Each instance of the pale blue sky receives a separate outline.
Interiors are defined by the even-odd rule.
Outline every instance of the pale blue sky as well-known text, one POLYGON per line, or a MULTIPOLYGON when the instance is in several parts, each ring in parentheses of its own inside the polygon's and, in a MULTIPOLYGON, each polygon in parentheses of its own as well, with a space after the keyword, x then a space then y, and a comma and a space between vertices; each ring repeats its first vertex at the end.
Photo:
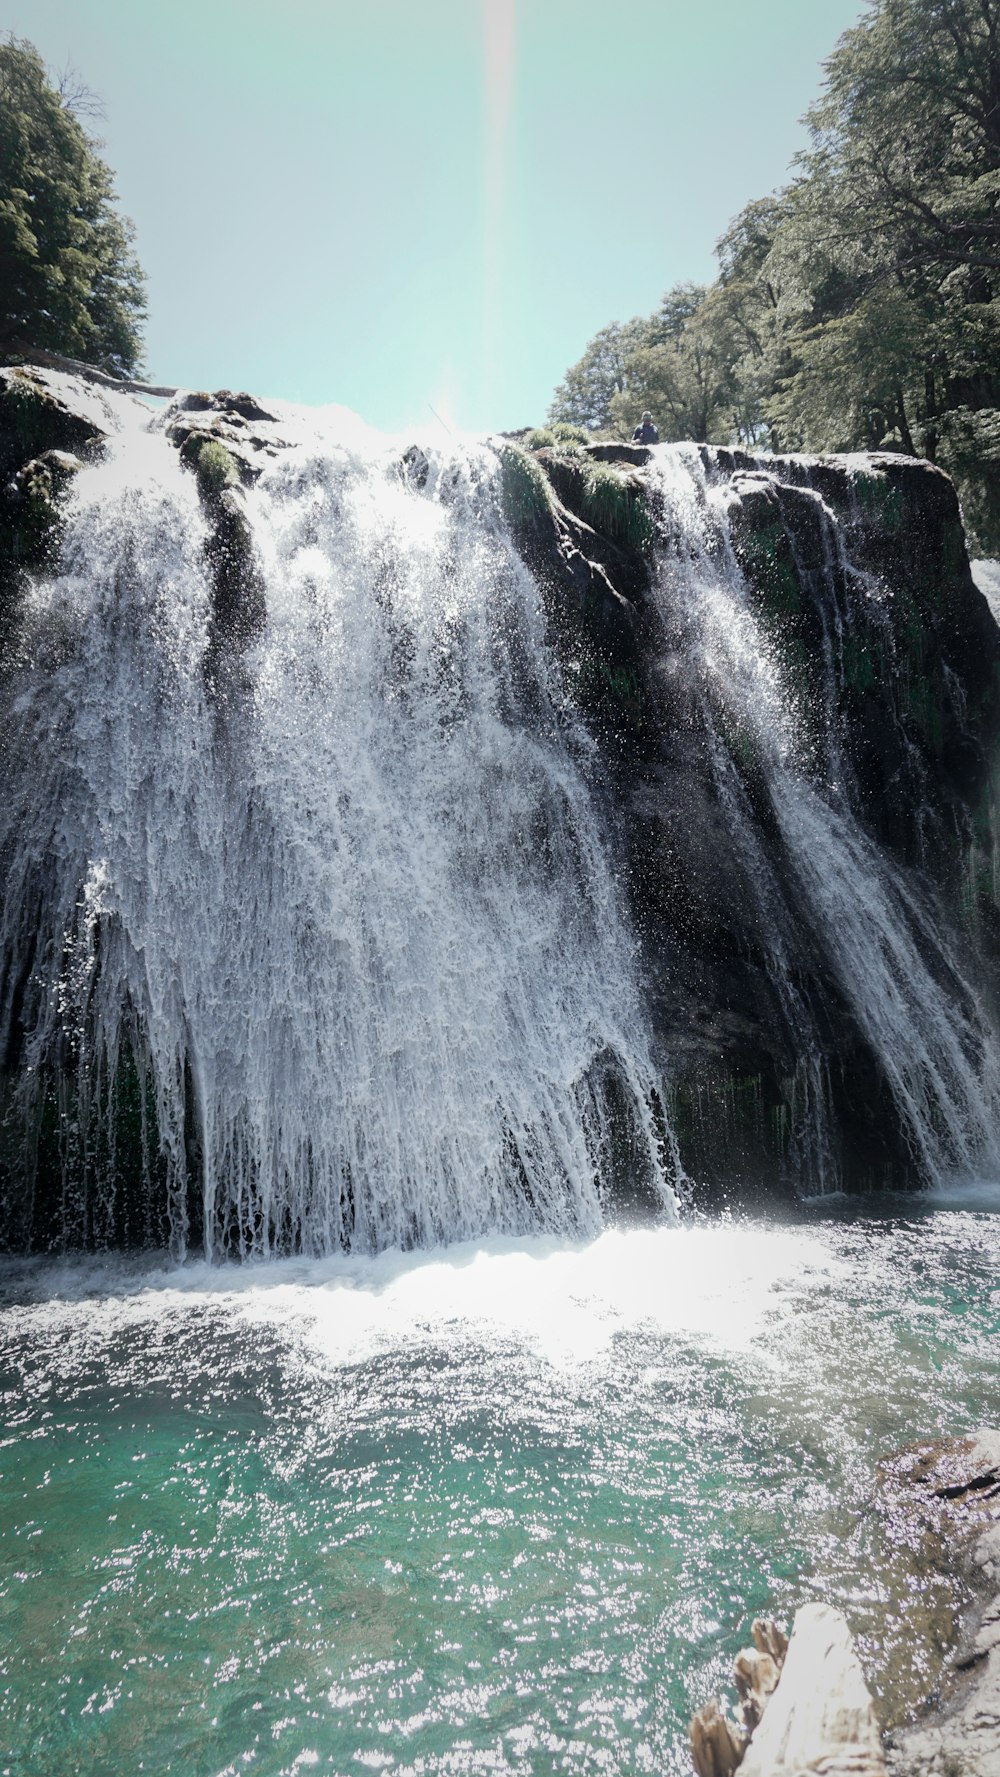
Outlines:
POLYGON ((54 71, 71 61, 106 104, 99 130, 150 281, 146 364, 151 377, 191 387, 238 387, 310 402, 342 401, 376 425, 394 429, 428 421, 428 401, 450 421, 478 430, 540 422, 555 385, 600 325, 650 311, 671 283, 714 275, 713 242, 742 204, 779 184, 805 135, 798 120, 820 87, 822 59, 864 9, 861 0, 322 0, 0 0, 0 28, 32 39, 54 71))

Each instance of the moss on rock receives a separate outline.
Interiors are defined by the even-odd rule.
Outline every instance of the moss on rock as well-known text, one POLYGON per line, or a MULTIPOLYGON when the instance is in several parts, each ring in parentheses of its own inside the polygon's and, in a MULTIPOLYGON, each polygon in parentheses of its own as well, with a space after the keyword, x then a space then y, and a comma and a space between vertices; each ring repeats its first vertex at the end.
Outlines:
POLYGON ((636 477, 598 461, 589 461, 584 473, 582 507, 583 515, 593 528, 624 547, 644 552, 650 549, 655 537, 655 528, 643 487, 636 477))
POLYGON ((851 485, 865 523, 893 536, 898 535, 903 526, 905 511, 902 489, 879 470, 866 469, 855 471, 851 485))
POLYGON ((545 470, 560 500, 595 532, 624 551, 644 556, 649 552, 655 539, 656 529, 642 479, 631 469, 620 470, 580 450, 561 446, 542 453, 545 470))
POLYGON ((29 460, 56 448, 86 458, 99 450, 108 433, 87 414, 77 410, 47 385, 42 376, 25 367, 0 368, 0 472, 13 473, 29 460))
POLYGON ((885 648, 879 638, 873 635, 852 630, 845 634, 841 643, 840 655, 842 676, 845 684, 851 691, 860 696, 873 691, 886 681, 886 665, 885 648))
POLYGON ((508 442, 500 449, 501 477, 501 504, 504 518, 515 531, 552 523, 553 499, 551 484, 538 461, 521 446, 508 442))
POLYGON ((82 464, 78 458, 66 452, 51 450, 23 465, 4 491, 0 504, 0 572, 13 572, 15 584, 19 569, 38 570, 54 565, 64 529, 62 497, 82 464))
POLYGON ((241 479, 239 469, 234 455, 221 440, 207 433, 194 431, 187 436, 181 447, 181 458, 196 474, 200 492, 208 501, 216 498, 228 487, 239 486, 241 479))
POLYGON ((766 490, 755 488, 742 494, 732 514, 731 527, 734 550, 757 612, 773 619, 784 619, 802 612, 802 594, 790 541, 777 501, 766 490))

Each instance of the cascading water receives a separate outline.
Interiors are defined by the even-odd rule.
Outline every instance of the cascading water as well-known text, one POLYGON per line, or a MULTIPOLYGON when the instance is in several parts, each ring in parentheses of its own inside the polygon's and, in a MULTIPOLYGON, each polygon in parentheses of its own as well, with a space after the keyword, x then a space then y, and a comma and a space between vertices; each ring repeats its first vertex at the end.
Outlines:
MULTIPOLYGON (((733 734, 751 751, 764 781, 785 854, 792 897, 806 912, 813 935, 892 1093, 918 1173, 929 1182, 996 1169, 999 1163, 1000 1085, 995 1037, 923 882, 889 865, 851 807, 851 771, 838 743, 832 681, 850 610, 837 605, 836 580, 851 578, 831 512, 817 514, 828 542, 822 594, 815 588, 815 604, 829 603, 821 707, 805 709, 803 685, 790 682, 779 652, 754 616, 730 538, 731 477, 707 472, 696 448, 660 447, 654 458, 664 509, 658 585, 664 624, 687 657, 686 672, 706 734, 718 801, 757 898, 753 916, 763 933, 778 994, 801 1056, 805 1078, 800 1139, 809 1142, 814 1186, 830 1185, 827 1097, 820 1044, 808 1002, 793 979, 784 934, 789 914, 785 891, 766 859, 733 759, 733 734)), ((803 490, 804 496, 822 506, 819 494, 803 490)))
MULTIPOLYGON (((192 479, 162 435, 128 428, 105 463, 80 475, 57 580, 35 587, 7 722, 10 794, 0 845, 5 871, 2 1016, 6 1046, 22 1041, 19 1095, 7 1118, 21 1144, 15 1195, 23 1198, 25 1130, 36 1148, 29 1188, 55 1195, 47 1226, 54 1241, 115 1239, 123 1210, 116 1198, 115 1128, 124 1116, 145 1157, 146 1201, 166 1203, 166 1230, 177 1251, 200 1241, 209 1256, 428 1243, 491 1231, 594 1231, 616 1172, 670 1210, 665 1132, 608 844, 607 823, 589 778, 592 749, 546 644, 537 588, 507 540, 499 514, 496 456, 484 446, 427 456, 414 476, 382 445, 301 444, 265 472, 247 505, 267 601, 267 627, 243 656, 220 667, 213 653, 205 523, 192 479), (44 1185, 39 1151, 57 1154, 58 1185, 44 1185)), ((163 1228, 152 1209, 137 1238, 163 1228)))
MULTIPOLYGON (((630 849, 628 789, 615 810, 616 758, 579 715, 576 631, 602 596, 599 569, 575 617, 546 605, 502 514, 505 455, 475 444, 403 454, 359 427, 289 411, 256 431, 267 467, 238 509, 247 550, 244 580, 220 579, 220 498, 186 470, 159 423, 132 413, 103 463, 78 475, 57 577, 32 586, 3 682, 9 798, 0 826, 4 897, 0 975, 6 1237, 15 1244, 159 1244, 218 1255, 409 1246, 494 1232, 593 1231, 624 1195, 672 1212, 681 1163, 664 1111, 661 1075, 672 1068, 670 922, 644 924, 642 854, 630 849), (619 873, 644 933, 639 960, 619 873), (639 971, 658 968, 658 1014, 639 971)), ((872 835, 838 713, 838 684, 873 632, 886 660, 895 644, 878 583, 851 567, 842 531, 801 465, 777 482, 765 463, 730 473, 684 446, 658 448, 646 473, 662 504, 654 604, 686 733, 699 733, 698 784, 714 809, 698 868, 721 842, 745 891, 752 971, 733 979, 741 1016, 764 967, 783 1034, 767 1060, 780 1084, 780 1164, 803 1192, 837 1187, 843 1151, 831 1060, 841 1039, 885 1080, 918 1175, 934 1180, 996 1168, 998 1087, 993 1037, 927 877, 899 865, 872 835), (736 517, 747 497, 771 503, 811 642, 768 626, 740 569, 736 517)), ((916 865, 938 840, 922 751, 898 734, 916 865)), ((710 980, 706 1027, 731 985, 712 981, 711 918, 676 1000, 710 980)), ((739 910, 727 894, 720 946, 740 944, 739 910)), ((677 795, 668 748, 649 795, 677 795)), ((570 549, 558 595, 574 598, 570 549)), ((757 1066, 752 1022, 740 1065, 757 1066)), ((908 683, 890 661, 886 684, 908 683)))

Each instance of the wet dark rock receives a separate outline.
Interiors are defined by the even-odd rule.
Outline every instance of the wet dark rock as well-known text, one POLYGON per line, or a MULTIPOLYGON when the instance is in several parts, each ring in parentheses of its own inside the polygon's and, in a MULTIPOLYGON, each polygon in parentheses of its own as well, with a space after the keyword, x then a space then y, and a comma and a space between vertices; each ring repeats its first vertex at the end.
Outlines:
MULTIPOLYGON (((888 1082, 820 948, 784 851, 761 759, 738 711, 714 704, 714 736, 704 727, 703 700, 715 694, 692 676, 683 621, 653 597, 654 563, 641 526, 629 533, 630 507, 662 527, 656 483, 626 445, 535 449, 529 455, 548 485, 510 515, 524 556, 541 581, 564 665, 586 658, 579 699, 602 745, 649 1004, 671 1093, 668 1109, 686 1167, 705 1200, 742 1201, 757 1193, 832 1185, 871 1191, 914 1183, 914 1161, 888 1082), (753 837, 752 855, 740 853, 721 805, 711 749, 721 735, 753 837), (779 992, 756 878, 769 881, 770 916, 780 929, 790 988, 779 992), (824 1153, 805 1139, 808 1101, 819 1089, 826 1099, 828 1144, 824 1153), (615 481, 602 505, 588 502, 588 472, 593 457, 615 481)), ((921 872, 957 933, 957 949, 992 1003, 1000 967, 1000 931, 991 866, 995 795, 993 762, 1000 725, 1000 633, 971 578, 954 487, 937 469, 896 456, 827 460, 755 458, 746 452, 705 446, 701 453, 710 477, 728 478, 732 542, 753 611, 799 715, 807 755, 799 763, 821 786, 834 770, 851 774, 851 800, 864 825, 900 870, 921 872)), ((660 547, 684 549, 684 539, 662 536, 660 547)))
POLYGON ((52 449, 20 467, 4 491, 0 503, 0 565, 5 564, 9 570, 28 569, 37 571, 55 562, 62 530, 60 497, 82 465, 82 460, 68 452, 52 449))
POLYGON ((56 565, 62 529, 61 499, 82 463, 99 455, 115 423, 99 391, 79 387, 39 366, 0 367, 0 622, 5 626, 0 641, 0 658, 8 657, 27 572, 44 572, 56 565))
POLYGON ((244 392, 238 393, 223 390, 212 393, 200 392, 188 392, 179 397, 177 404, 182 411, 203 412, 213 411, 240 418, 246 421, 273 421, 275 416, 262 407, 253 396, 244 392))
POLYGON ((210 680, 214 680, 221 660, 243 652, 261 635, 267 618, 263 578, 260 572, 241 485, 246 479, 245 467, 234 450, 214 433, 194 431, 187 433, 180 446, 180 457, 196 475, 201 501, 212 527, 204 552, 211 574, 213 592, 212 621, 207 667, 210 680))
POLYGON ((624 442, 600 442, 583 447, 586 453, 592 460, 606 463, 639 466, 645 465, 650 461, 651 453, 647 447, 624 442))
POLYGON ((641 744, 645 726, 641 624, 635 600, 648 592, 650 567, 608 534, 602 534, 560 496, 579 492, 580 485, 572 471, 564 478, 552 478, 541 464, 553 465, 548 452, 529 454, 512 445, 502 451, 504 510, 525 561, 535 575, 543 594, 555 644, 577 701, 611 751, 641 744))
POLYGON ((210 645, 210 659, 220 651, 241 652, 251 645, 262 632, 266 622, 266 607, 263 579, 260 573, 242 494, 236 485, 228 484, 211 496, 212 531, 206 547, 206 557, 212 574, 213 590, 213 630, 210 645))
POLYGON ((410 445, 403 454, 401 461, 401 470, 404 480, 408 481, 417 491, 423 491, 427 484, 430 473, 430 464, 426 455, 417 445, 410 445))

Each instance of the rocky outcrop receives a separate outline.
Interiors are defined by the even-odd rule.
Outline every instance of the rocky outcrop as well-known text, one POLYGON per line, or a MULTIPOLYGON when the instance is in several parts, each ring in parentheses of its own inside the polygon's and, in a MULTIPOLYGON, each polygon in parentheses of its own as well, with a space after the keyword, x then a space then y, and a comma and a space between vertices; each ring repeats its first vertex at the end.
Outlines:
POLYGON ((204 551, 214 590, 212 627, 206 669, 213 683, 231 660, 251 644, 262 631, 267 615, 262 577, 259 573, 243 489, 255 479, 245 453, 233 448, 224 432, 181 428, 170 433, 179 445, 181 458, 194 471, 202 504, 212 528, 204 551))
MULTIPOLYGON (((0 608, 5 616, 5 645, 9 648, 25 573, 43 573, 57 566, 64 495, 82 464, 99 457, 121 423, 121 392, 113 405, 102 392, 112 379, 81 377, 40 364, 0 368, 0 608)), ((265 459, 276 455, 281 444, 251 428, 273 418, 251 395, 222 391, 216 394, 181 394, 168 416, 166 432, 195 476, 211 531, 205 549, 215 593, 207 671, 214 682, 225 673, 225 661, 245 649, 259 634, 267 614, 242 490, 254 484, 265 459)))
POLYGON ((210 462, 214 453, 222 451, 243 486, 253 486, 268 459, 275 459, 281 448, 280 432, 276 437, 271 430, 274 417, 248 394, 220 391, 214 394, 196 393, 180 395, 167 412, 166 434, 177 446, 184 460, 196 467, 208 446, 210 462))
POLYGON ((778 1684, 788 1649, 788 1637, 778 1624, 769 1619, 756 1619, 752 1625, 752 1646, 740 1651, 733 1664, 733 1677, 741 1704, 742 1722, 735 1722, 719 1700, 713 1700, 698 1711, 692 1720, 690 1732, 692 1757, 697 1777, 730 1777, 742 1763, 751 1737, 758 1725, 778 1684))
POLYGON ((886 1777, 886 1765, 875 1710, 845 1617, 836 1608, 813 1602, 798 1610, 790 1640, 773 1621, 759 1620, 753 1624, 754 1646, 739 1653, 734 1663, 734 1679, 742 1703, 743 1727, 735 1725, 718 1702, 711 1703, 696 1714, 691 1725, 692 1760, 697 1777, 733 1777, 737 1769, 746 1777, 886 1777))
MULTIPOLYGON (((650 737, 644 689, 644 645, 640 607, 648 595, 650 569, 646 549, 633 547, 624 533, 644 499, 641 484, 634 479, 621 484, 621 511, 609 522, 608 513, 619 486, 613 481, 604 516, 587 493, 582 472, 576 466, 561 474, 552 452, 528 453, 508 443, 501 450, 504 515, 512 527, 523 556, 542 588, 554 638, 578 703, 611 754, 643 749, 650 737)), ((652 535, 648 519, 639 521, 647 544, 652 535)))
MULTIPOLYGON (((616 444, 557 449, 546 445, 526 455, 548 484, 549 505, 511 513, 524 556, 547 588, 553 627, 607 761, 649 997, 672 1090, 670 1115, 687 1171, 704 1194, 742 1199, 783 1179, 786 1189, 906 1187, 914 1179, 913 1156, 884 1069, 858 1024, 793 875, 754 727, 706 683, 684 610, 677 608, 661 563, 687 542, 671 537, 648 450, 616 444)), ((722 448, 701 448, 708 482, 726 486, 732 547, 745 577, 750 607, 800 726, 804 777, 821 787, 833 779, 892 869, 930 886, 956 955, 994 1003, 1000 940, 996 885, 997 793, 994 746, 1000 727, 1000 632, 970 574, 954 487, 931 465, 887 455, 858 459, 758 459, 722 448)))
POLYGON ((9 646, 11 622, 25 574, 46 569, 57 557, 61 525, 61 497, 79 466, 99 455, 117 422, 102 395, 61 374, 38 367, 0 367, 0 608, 5 624, 4 644, 9 646))
POLYGON ((961 1638, 919 1719, 884 1735, 843 1613, 823 1603, 807 1603, 797 1612, 790 1641, 773 1623, 760 1619, 753 1624, 753 1646, 736 1656, 732 1674, 742 1706, 742 1722, 735 1721, 719 1699, 708 1703, 691 1721, 691 1748, 695 1777, 806 1777, 957 1777, 993 1777, 1000 1768, 1000 1432, 985 1429, 969 1437, 922 1444, 883 1466, 883 1508, 892 1513, 900 1536, 924 1560, 924 1572, 965 1570, 971 1580, 975 1602, 961 1638))
POLYGON ((48 450, 58 449, 84 457, 94 457, 118 425, 114 410, 100 392, 64 375, 35 366, 0 367, 0 473, 8 477, 30 459, 48 450))
POLYGON ((886 1768, 873 1703, 843 1614, 828 1605, 804 1604, 797 1614, 779 1680, 739 1768, 746 1777, 885 1777, 886 1768))
POLYGON ((910 1494, 910 1509, 921 1519, 931 1522, 952 1556, 967 1567, 977 1600, 964 1636, 941 1679, 937 1704, 913 1727, 893 1735, 889 1751, 889 1770, 897 1777, 992 1777, 1000 1768, 1000 1431, 984 1430, 969 1438, 930 1447, 904 1459, 897 1467, 910 1494))

